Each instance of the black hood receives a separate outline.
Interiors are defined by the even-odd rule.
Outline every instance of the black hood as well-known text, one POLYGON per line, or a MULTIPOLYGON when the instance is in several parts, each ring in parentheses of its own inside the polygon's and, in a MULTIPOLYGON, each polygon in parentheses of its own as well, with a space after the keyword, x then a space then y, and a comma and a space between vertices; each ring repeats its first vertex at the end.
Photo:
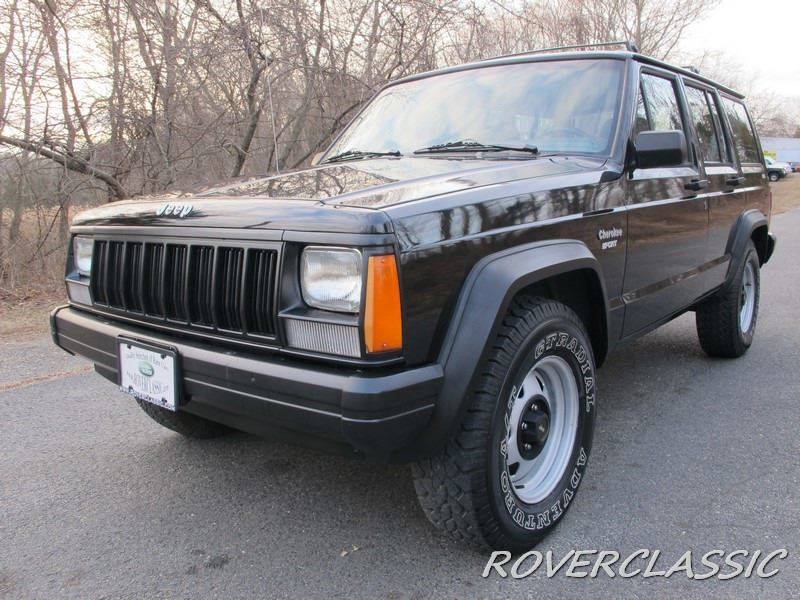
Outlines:
POLYGON ((113 203, 84 212, 75 218, 73 225, 154 225, 286 229, 312 231, 386 233, 391 231, 391 224, 387 216, 377 209, 387 209, 399 204, 464 190, 524 179, 545 177, 598 169, 604 164, 601 160, 580 158, 546 157, 522 160, 507 160, 402 157, 371 159, 322 166, 266 178, 256 178, 188 194, 174 194, 113 203), (166 203, 191 205, 191 212, 183 216, 157 214, 166 203))

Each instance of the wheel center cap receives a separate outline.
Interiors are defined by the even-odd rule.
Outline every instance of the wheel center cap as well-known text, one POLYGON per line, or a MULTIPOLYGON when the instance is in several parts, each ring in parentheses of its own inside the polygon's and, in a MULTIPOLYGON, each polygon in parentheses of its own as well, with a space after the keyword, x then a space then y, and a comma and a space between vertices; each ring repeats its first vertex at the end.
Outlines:
POLYGON ((520 417, 517 435, 518 450, 521 457, 528 460, 535 458, 540 454, 545 445, 548 438, 550 426, 550 416, 548 403, 542 395, 536 395, 529 400, 520 417))

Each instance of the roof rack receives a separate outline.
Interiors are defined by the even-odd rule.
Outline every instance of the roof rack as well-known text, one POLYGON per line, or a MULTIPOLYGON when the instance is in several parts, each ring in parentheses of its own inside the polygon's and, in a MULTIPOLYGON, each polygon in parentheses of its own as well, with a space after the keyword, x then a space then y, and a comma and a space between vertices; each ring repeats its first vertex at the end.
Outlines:
POLYGON ((695 74, 700 75, 701 73, 699 69, 697 67, 689 65, 684 65, 686 66, 682 66, 682 68, 695 74))
POLYGON ((623 41, 616 41, 597 43, 569 45, 532 50, 493 57, 485 60, 493 60, 497 58, 506 58, 510 57, 541 53, 562 51, 571 50, 584 50, 598 48, 606 48, 612 46, 622 46, 628 51, 634 53, 639 53, 640 51, 637 45, 633 42, 629 40, 623 41))

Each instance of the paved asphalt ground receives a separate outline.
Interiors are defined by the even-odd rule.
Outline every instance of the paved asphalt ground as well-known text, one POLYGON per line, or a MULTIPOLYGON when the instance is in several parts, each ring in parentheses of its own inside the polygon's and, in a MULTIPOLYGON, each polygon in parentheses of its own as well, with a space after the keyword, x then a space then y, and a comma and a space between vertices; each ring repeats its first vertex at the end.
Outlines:
POLYGON ((130 400, 76 359, 53 347, 46 336, 0 342, 0 596, 101 598, 306 597, 338 596, 382 598, 465 597, 800 597, 800 462, 798 458, 800 343, 800 210, 776 217, 773 226, 780 238, 776 256, 763 272, 761 309, 755 343, 745 358, 734 361, 707 359, 698 345, 692 316, 688 314, 612 356, 601 372, 598 426, 588 474, 568 516, 540 548, 560 556, 572 549, 618 550, 623 556, 641 548, 660 549, 670 565, 689 549, 698 555, 713 549, 790 550, 773 578, 690 581, 681 573, 667 580, 600 576, 593 580, 537 575, 517 581, 480 577, 488 554, 456 544, 434 530, 418 509, 407 467, 367 465, 241 434, 214 441, 190 441, 157 426, 130 400))

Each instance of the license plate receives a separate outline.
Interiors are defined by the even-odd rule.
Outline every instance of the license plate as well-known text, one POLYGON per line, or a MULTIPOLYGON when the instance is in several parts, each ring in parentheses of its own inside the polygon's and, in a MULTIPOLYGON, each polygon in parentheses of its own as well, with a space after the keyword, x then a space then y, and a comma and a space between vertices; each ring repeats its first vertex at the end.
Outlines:
POLYGON ((137 398, 173 411, 177 411, 179 399, 177 364, 177 352, 171 349, 119 338, 118 345, 119 369, 119 384, 122 391, 137 398))

